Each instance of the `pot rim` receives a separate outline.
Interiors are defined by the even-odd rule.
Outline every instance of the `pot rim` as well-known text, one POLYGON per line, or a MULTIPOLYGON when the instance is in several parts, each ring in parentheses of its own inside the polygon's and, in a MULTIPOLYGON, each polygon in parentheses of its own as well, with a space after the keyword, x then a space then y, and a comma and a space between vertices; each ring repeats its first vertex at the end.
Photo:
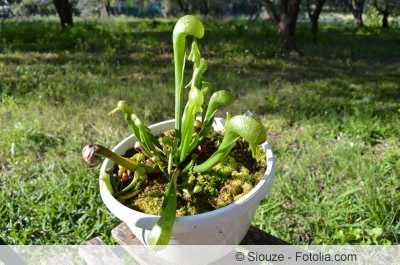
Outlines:
MULTIPOLYGON (((175 217, 175 223, 198 221, 204 219, 208 219, 231 211, 248 202, 258 191, 264 187, 268 187, 268 183, 272 181, 274 176, 275 162, 272 150, 268 142, 266 141, 261 145, 265 153, 266 153, 267 167, 263 177, 253 189, 248 193, 238 200, 233 202, 230 204, 218 209, 207 212, 189 216, 175 217)), ((113 196, 111 194, 105 186, 99 181, 100 191, 103 202, 109 207, 105 202, 105 198, 110 199, 114 205, 116 202, 121 208, 121 210, 135 212, 140 218, 144 218, 156 221, 158 220, 160 216, 148 214, 129 208, 119 201, 113 196)), ((120 148, 128 141, 132 140, 136 141, 136 137, 132 134, 124 139, 111 150, 114 151, 120 148)), ((155 128, 155 127, 171 123, 175 121, 173 118, 162 122, 156 123, 150 126, 149 129, 155 128)), ((106 158, 103 162, 100 171, 100 176, 106 172, 107 166, 110 160, 106 158)), ((224 120, 220 118, 215 118, 215 120, 224 120)), ((265 198, 265 194, 258 202, 265 198)))

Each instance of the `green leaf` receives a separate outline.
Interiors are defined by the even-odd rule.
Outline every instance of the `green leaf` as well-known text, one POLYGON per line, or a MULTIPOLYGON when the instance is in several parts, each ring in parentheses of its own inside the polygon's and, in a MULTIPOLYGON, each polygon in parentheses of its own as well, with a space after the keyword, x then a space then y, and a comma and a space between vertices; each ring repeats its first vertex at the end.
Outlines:
POLYGON ((121 111, 130 115, 133 113, 133 109, 129 102, 125 101, 126 100, 122 100, 118 102, 117 107, 118 108, 113 109, 109 114, 109 116, 113 116, 116 112, 121 111))
POLYGON ((202 88, 202 77, 205 72, 207 69, 207 64, 204 58, 201 58, 201 55, 197 45, 197 41, 195 39, 192 43, 192 49, 188 59, 194 63, 193 68, 193 74, 192 79, 190 83, 192 88, 193 87, 202 88))
POLYGON ((199 67, 198 66, 200 62, 201 56, 199 49, 198 48, 197 41, 195 38, 192 43, 192 48, 190 53, 188 57, 188 61, 189 60, 193 62, 194 62, 195 66, 199 67))
POLYGON ((135 125, 138 129, 142 145, 147 152, 153 155, 157 155, 160 153, 156 150, 155 146, 159 146, 159 143, 151 132, 144 124, 142 120, 138 115, 132 113, 131 117, 135 124, 135 125))
POLYGON ((179 147, 180 153, 180 161, 183 162, 190 151, 190 145, 192 144, 192 140, 195 129, 194 128, 194 123, 196 116, 196 114, 202 111, 201 106, 204 100, 204 97, 201 91, 197 87, 192 87, 189 93, 189 102, 184 114, 184 120, 182 130, 182 136, 180 148, 179 147))
POLYGON ((162 212, 160 217, 156 224, 153 227, 147 239, 147 242, 150 247, 155 248, 155 246, 163 245, 167 245, 169 243, 172 232, 173 226, 175 220, 177 205, 176 180, 177 173, 171 180, 165 197, 163 203, 162 212))
POLYGON ((131 105, 127 101, 123 100, 122 100, 118 102, 117 108, 113 109, 109 114, 109 116, 113 116, 116 112, 121 111, 124 113, 124 117, 128 125, 132 132, 140 143, 141 142, 143 141, 140 139, 140 135, 139 130, 132 119, 131 116, 133 112, 133 109, 131 105))
POLYGON ((212 92, 213 86, 211 83, 204 81, 202 81, 202 85, 201 90, 203 92, 204 98, 208 97, 208 95, 212 92))
POLYGON ((108 114, 113 116, 116 112, 121 111, 125 114, 125 119, 129 127, 134 135, 144 148, 146 156, 151 156, 154 154, 158 154, 157 149, 156 151, 155 146, 161 149, 161 146, 157 140, 148 128, 144 124, 142 120, 139 115, 133 113, 133 109, 131 105, 125 100, 118 101, 118 106, 108 114))
MULTIPOLYGON (((137 184, 140 180, 142 175, 146 175, 144 168, 140 167, 135 171, 134 176, 134 177, 130 184, 123 189, 122 192, 125 192, 136 186, 137 186, 137 184)), ((136 191, 136 188, 135 189, 136 191)))
POLYGON ((100 180, 101 184, 106 186, 106 187, 110 193, 111 194, 113 195, 114 193, 114 191, 111 184, 110 175, 107 173, 103 173, 100 178, 100 180))
POLYGON ((176 138, 180 140, 182 126, 183 104, 183 77, 185 61, 186 37, 187 35, 191 35, 198 39, 202 38, 204 34, 204 27, 201 21, 197 17, 190 15, 186 15, 178 20, 174 28, 173 35, 174 62, 175 64, 175 120, 176 138))
POLYGON ((199 142, 202 143, 207 135, 212 126, 213 121, 218 107, 221 105, 229 106, 233 103, 234 99, 231 93, 225 90, 221 90, 212 94, 208 106, 203 122, 203 127, 199 134, 200 134, 200 138, 199 142))
POLYGON ((202 79, 203 75, 206 71, 208 66, 204 58, 201 58, 197 67, 196 63, 194 66, 191 86, 193 87, 200 88, 202 87, 202 79))
MULTIPOLYGON (((198 156, 195 152, 193 155, 192 153, 192 157, 191 160, 185 167, 182 171, 182 173, 185 173, 189 171, 194 165, 194 163, 198 156)), ((190 184, 190 181, 189 182, 190 184)))
POLYGON ((266 141, 266 131, 263 125, 259 122, 253 118, 243 115, 232 117, 228 122, 225 127, 225 132, 224 137, 217 151, 208 159, 203 163, 194 167, 192 171, 199 172, 203 172, 208 170, 223 160, 229 153, 233 147, 237 139, 241 137, 251 145, 249 146, 253 146, 261 144, 266 141))

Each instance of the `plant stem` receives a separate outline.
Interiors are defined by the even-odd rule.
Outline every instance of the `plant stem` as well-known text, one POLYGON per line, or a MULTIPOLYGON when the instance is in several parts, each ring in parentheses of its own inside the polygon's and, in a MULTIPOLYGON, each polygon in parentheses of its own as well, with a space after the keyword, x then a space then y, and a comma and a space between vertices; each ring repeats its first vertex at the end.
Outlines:
POLYGON ((96 159, 96 155, 100 155, 109 159, 121 166, 132 171, 135 171, 138 167, 142 167, 145 171, 147 173, 158 173, 160 169, 144 165, 137 162, 128 158, 123 157, 100 145, 94 144, 90 144, 86 146, 85 147, 82 152, 83 158, 85 162, 90 163, 94 162, 96 159))
POLYGON ((191 35, 199 39, 203 37, 204 33, 204 27, 201 21, 196 17, 191 15, 187 15, 178 20, 175 26, 173 33, 173 46, 174 52, 175 74, 175 121, 176 139, 180 139, 181 136, 183 108, 183 78, 185 61, 186 39, 186 35, 191 35))

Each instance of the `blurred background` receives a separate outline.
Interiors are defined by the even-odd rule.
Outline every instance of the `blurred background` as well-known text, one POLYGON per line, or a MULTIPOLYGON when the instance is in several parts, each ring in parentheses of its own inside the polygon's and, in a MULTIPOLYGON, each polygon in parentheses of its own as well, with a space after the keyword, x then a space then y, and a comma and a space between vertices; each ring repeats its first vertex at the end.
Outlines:
MULTIPOLYGON (((185 14, 196 14, 204 22, 206 33, 199 43, 200 49, 209 66, 204 78, 213 84, 216 90, 227 89, 237 98, 229 110, 234 115, 250 110, 267 128, 269 141, 277 159, 276 180, 270 194, 261 204, 253 221, 253 225, 293 244, 400 244, 400 17, 400 1, 392 0, 155 0, 148 1, 130 0, 0 0, 0 235, 10 244, 79 244, 99 235, 112 244, 111 229, 120 222, 103 206, 98 189, 99 164, 90 168, 81 161, 81 150, 87 143, 97 143, 111 148, 131 133, 121 118, 107 116, 121 98, 130 101, 136 110, 145 117, 148 125, 173 117, 174 87, 172 32, 176 19, 185 14)), ((228 109, 223 109, 218 115, 223 117, 228 109)))

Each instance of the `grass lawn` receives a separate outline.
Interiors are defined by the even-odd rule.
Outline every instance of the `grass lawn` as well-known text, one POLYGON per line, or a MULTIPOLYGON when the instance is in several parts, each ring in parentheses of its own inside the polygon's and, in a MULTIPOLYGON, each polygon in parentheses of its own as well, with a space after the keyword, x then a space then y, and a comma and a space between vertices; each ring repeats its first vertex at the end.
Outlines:
MULTIPOLYGON (((298 25, 298 46, 306 56, 289 60, 275 55, 278 50, 275 31, 268 22, 226 21, 205 21, 206 35, 199 43, 209 66, 206 78, 217 89, 227 89, 234 94, 236 101, 229 109, 233 115, 249 109, 261 120, 268 130, 268 138, 277 159, 276 180, 270 193, 258 209, 253 225, 294 244, 400 244, 400 28, 386 30, 372 29, 357 31, 350 25, 323 25, 318 35, 310 35, 307 25, 298 25)), ((99 235, 112 244, 111 229, 120 222, 103 205, 98 190, 99 165, 90 168, 81 161, 81 148, 89 142, 112 147, 130 133, 122 118, 106 116, 120 99, 127 99, 151 124, 173 117, 174 87, 171 36, 174 21, 123 19, 108 20, 77 20, 76 27, 67 32, 59 33, 57 19, 18 21, 4 21, 0 28, 0 234, 11 244, 77 244, 99 235)))

